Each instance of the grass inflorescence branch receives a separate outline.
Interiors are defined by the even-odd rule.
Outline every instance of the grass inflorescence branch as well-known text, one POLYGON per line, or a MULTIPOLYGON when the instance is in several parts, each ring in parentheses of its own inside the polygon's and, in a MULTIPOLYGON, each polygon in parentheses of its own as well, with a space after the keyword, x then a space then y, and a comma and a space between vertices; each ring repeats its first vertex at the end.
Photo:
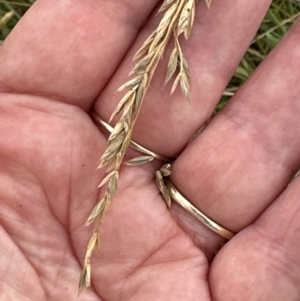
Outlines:
MULTIPOLYGON (((96 227, 88 245, 83 268, 80 276, 79 287, 79 293, 86 287, 90 286, 91 280, 91 257, 94 251, 99 244, 99 230, 103 216, 111 202, 117 190, 120 169, 126 152, 129 146, 134 125, 136 121, 146 93, 149 87, 155 71, 159 62, 162 58, 170 39, 174 36, 174 48, 170 56, 166 79, 166 83, 177 73, 171 92, 173 93, 179 83, 185 97, 189 100, 189 71, 187 62, 184 57, 179 40, 179 36, 183 34, 186 39, 190 36, 195 18, 196 5, 199 0, 165 0, 160 8, 159 12, 164 12, 162 19, 156 29, 143 44, 134 57, 135 65, 130 74, 132 78, 120 87, 118 91, 128 90, 119 103, 112 115, 110 121, 117 115, 121 115, 112 132, 108 140, 108 145, 106 150, 100 159, 99 168, 106 167, 107 175, 99 186, 107 185, 106 191, 94 208, 87 221, 87 225, 96 222, 96 227)), ((208 6, 210 5, 210 0, 205 0, 208 6)))

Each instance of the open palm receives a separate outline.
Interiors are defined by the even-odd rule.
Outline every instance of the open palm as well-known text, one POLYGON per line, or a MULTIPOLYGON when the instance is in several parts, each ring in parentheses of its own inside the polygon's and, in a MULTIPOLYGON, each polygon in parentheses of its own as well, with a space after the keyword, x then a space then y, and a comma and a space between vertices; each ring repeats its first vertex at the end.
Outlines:
MULTIPOLYGON (((172 179, 175 184, 197 207, 226 227, 239 233, 213 258, 225 241, 204 227, 175 204, 169 212, 160 196, 154 182, 154 171, 159 166, 157 162, 142 167, 122 169, 118 193, 104 219, 101 231, 101 248, 93 258, 92 288, 79 297, 83 300, 205 300, 209 301, 246 300, 300 300, 299 219, 295 218, 300 209, 297 199, 300 187, 297 180, 284 191, 300 161, 297 121, 300 113, 298 102, 300 73, 296 66, 300 63, 299 23, 233 99, 227 108, 214 119, 197 139, 183 151, 174 165, 172 179), (294 52, 290 57, 284 56, 291 48, 294 52)), ((88 113, 93 106, 106 121, 121 96, 112 92, 126 79, 134 52, 157 23, 157 17, 149 17, 159 1, 56 1, 38 0, 0 49, 0 226, 0 258, 1 300, 72 300, 76 299, 78 279, 92 227, 85 227, 85 221, 98 199, 98 185, 104 176, 103 171, 96 171, 97 162, 106 145, 106 139, 93 123, 88 113)), ((159 69, 136 126, 133 139, 150 149, 171 156, 180 153, 195 130, 207 120, 258 26, 271 1, 266 0, 255 3, 215 0, 209 13, 200 2, 194 34, 185 48, 191 66, 192 84, 192 106, 187 105, 179 93, 170 100, 168 89, 160 87, 166 70, 159 69)))

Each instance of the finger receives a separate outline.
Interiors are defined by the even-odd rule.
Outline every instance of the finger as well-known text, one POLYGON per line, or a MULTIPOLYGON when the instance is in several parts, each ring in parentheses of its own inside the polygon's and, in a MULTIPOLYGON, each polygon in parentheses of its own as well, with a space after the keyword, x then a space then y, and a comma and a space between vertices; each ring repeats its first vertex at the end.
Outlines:
MULTIPOLYGON (((200 126, 203 122, 209 118, 214 108, 240 60, 252 39, 271 1, 267 0, 249 3, 241 0, 235 1, 214 0, 210 10, 206 9, 204 0, 199 2, 193 34, 189 40, 182 45, 184 53, 190 66, 191 80, 191 106, 187 102, 178 90, 171 98, 170 93, 170 85, 163 88, 166 71, 166 63, 158 69, 141 110, 133 135, 134 140, 155 152, 168 156, 173 156, 178 154, 186 144, 191 136, 200 126)), ((114 78, 101 95, 95 107, 97 112, 106 121, 120 99, 120 95, 112 93, 127 80, 127 75, 132 68, 132 59, 134 54, 143 42, 157 26, 157 18, 152 18, 146 28, 141 34, 114 78)))
POLYGON ((300 182, 298 178, 286 190, 279 198, 255 223, 245 230, 240 233, 216 258, 210 274, 211 288, 214 293, 214 300, 220 300, 224 301, 236 299, 240 300, 239 295, 246 301, 255 300, 268 301, 266 300, 280 301, 282 300, 291 301, 300 299, 300 257, 299 253, 300 243, 300 224, 299 220, 300 206, 299 202, 300 188, 300 182))
POLYGON ((76 0, 68 1, 55 1, 39 0, 31 8, 4 43, 0 50, 0 87, 1 91, 32 94, 46 96, 79 106, 87 110, 110 78, 148 16, 159 0, 154 0, 143 2, 136 0, 119 1, 115 0, 85 1, 76 0))
POLYGON ((255 73, 233 98, 228 105, 210 124, 206 129, 181 155, 173 166, 172 180, 176 187, 198 208, 211 218, 235 233, 253 222, 284 189, 299 166, 300 160, 299 151, 300 147, 298 122, 300 114, 299 97, 300 72, 298 66, 300 62, 300 48, 299 44, 300 22, 298 22, 283 41, 278 46, 258 69, 255 73))

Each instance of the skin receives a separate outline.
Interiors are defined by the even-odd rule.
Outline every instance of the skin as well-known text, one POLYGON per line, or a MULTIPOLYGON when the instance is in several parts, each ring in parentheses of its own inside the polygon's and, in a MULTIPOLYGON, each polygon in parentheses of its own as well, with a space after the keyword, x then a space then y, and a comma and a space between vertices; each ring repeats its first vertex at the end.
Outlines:
MULTIPOLYGON (((80 296, 79 300, 126 301, 144 300, 225 301, 246 300, 298 301, 300 297, 300 206, 299 202, 300 180, 288 184, 300 164, 299 119, 300 65, 299 21, 225 108, 187 148, 183 150, 192 133, 207 120, 259 25, 271 1, 214 0, 209 12, 200 2, 193 36, 183 48, 191 65, 192 85, 191 91, 192 105, 188 105, 178 92, 170 100, 169 87, 160 88, 166 69, 160 68, 146 99, 134 132, 134 140, 155 151, 169 156, 181 153, 173 167, 172 181, 189 200, 217 222, 238 234, 228 243, 205 227, 176 205, 168 211, 154 183, 153 174, 159 166, 157 162, 136 168, 123 167, 121 174, 118 194, 107 212, 101 228, 101 248, 93 258, 92 287, 80 296)), ((84 226, 87 217, 98 198, 97 186, 105 176, 103 170, 94 170, 107 141, 87 114, 93 106, 104 120, 108 117, 121 96, 114 92, 127 78, 133 54, 158 21, 152 13, 159 1, 121 1, 56 1, 38 0, 0 48, 0 226, 0 300, 75 300, 79 276, 88 240, 94 228, 84 226)))

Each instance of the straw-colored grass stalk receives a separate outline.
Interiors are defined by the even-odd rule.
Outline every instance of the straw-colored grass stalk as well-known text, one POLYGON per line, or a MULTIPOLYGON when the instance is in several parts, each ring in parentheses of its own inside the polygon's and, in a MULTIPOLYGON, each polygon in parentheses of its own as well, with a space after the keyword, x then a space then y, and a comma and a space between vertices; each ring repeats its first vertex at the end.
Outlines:
MULTIPOLYGON (((130 142, 134 125, 136 121, 146 93, 149 87, 157 66, 162 58, 170 39, 174 38, 174 48, 170 56, 169 61, 166 78, 166 83, 176 74, 171 94, 179 84, 185 97, 190 101, 189 92, 189 70, 187 62, 184 57, 179 40, 179 36, 183 34, 186 39, 190 36, 194 24, 197 0, 164 0, 159 12, 164 12, 162 19, 156 29, 143 44, 134 57, 135 65, 131 73, 132 78, 120 87, 118 91, 128 90, 121 100, 110 118, 111 121, 115 116, 121 115, 113 130, 108 140, 108 145, 106 150, 100 160, 98 168, 107 167, 107 175, 99 186, 107 185, 106 191, 88 218, 87 225, 96 222, 96 227, 88 245, 83 268, 80 276, 79 287, 79 293, 86 287, 90 286, 91 280, 91 257, 95 249, 99 244, 99 228, 103 217, 117 190, 119 173, 126 152, 130 142)), ((211 0, 205 0, 209 7, 211 0)), ((140 160, 142 164, 144 160, 140 160)))

